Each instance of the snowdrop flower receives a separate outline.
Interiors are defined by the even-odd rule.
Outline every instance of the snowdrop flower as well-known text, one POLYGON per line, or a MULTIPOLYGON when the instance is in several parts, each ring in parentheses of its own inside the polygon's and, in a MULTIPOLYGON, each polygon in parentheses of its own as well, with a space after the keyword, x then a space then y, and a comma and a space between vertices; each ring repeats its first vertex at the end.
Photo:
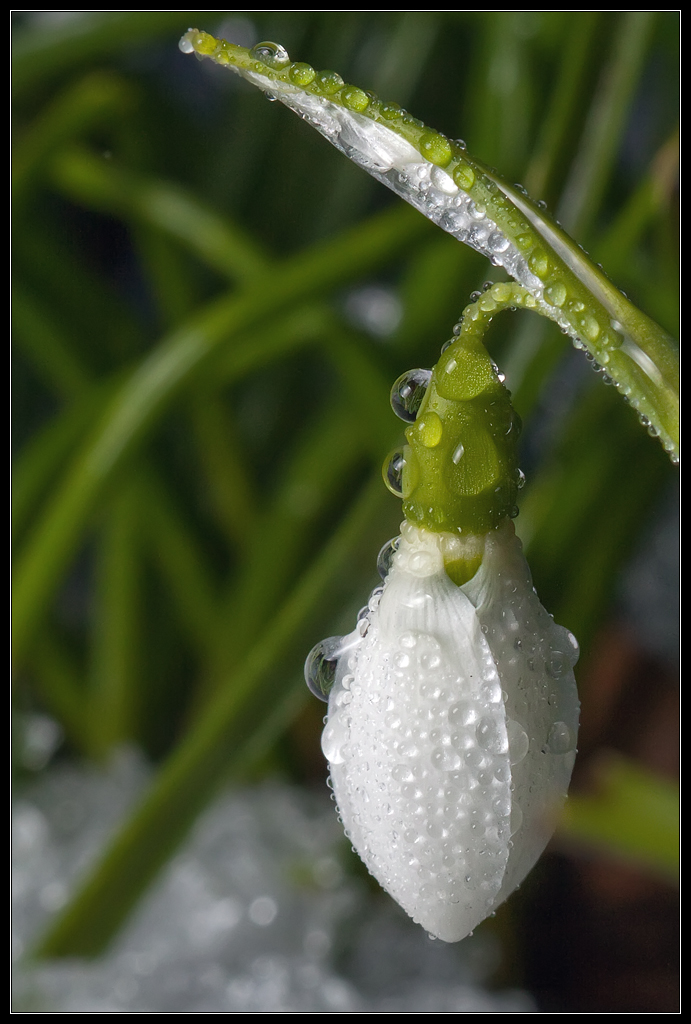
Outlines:
MULTIPOLYGON (((322 740, 338 808, 348 836, 374 877, 430 934, 450 942, 462 939, 520 884, 548 842, 566 794, 575 757, 579 706, 572 668, 578 656, 577 642, 541 606, 511 520, 521 477, 513 463, 519 424, 501 379, 478 337, 489 317, 482 314, 482 299, 466 309, 462 326, 433 371, 413 370, 394 384, 393 407, 408 422, 407 445, 393 454, 384 467, 387 485, 402 496, 406 517, 399 536, 381 551, 379 564, 384 586, 374 591, 352 634, 318 643, 306 661, 306 678, 313 691, 328 699, 328 714, 322 740)), ((500 305, 525 298, 514 286, 495 285, 500 305)))
POLYGON ((520 884, 548 841, 573 768, 579 708, 573 671, 578 644, 541 606, 511 522, 522 477, 516 463, 516 442, 520 427, 501 377, 481 341, 495 312, 520 305, 551 319, 592 355, 657 431, 667 450, 676 452, 675 423, 662 373, 646 351, 658 328, 635 311, 542 208, 467 153, 464 143, 451 141, 398 107, 343 81, 338 74, 293 61, 281 45, 263 41, 249 50, 191 28, 180 41, 181 50, 226 66, 293 110, 344 154, 450 234, 479 251, 514 279, 476 295, 433 371, 414 369, 397 380, 392 393, 393 410, 408 423, 405 445, 388 458, 383 476, 390 489, 404 500, 402 533, 379 554, 383 585, 373 593, 352 634, 318 643, 306 661, 307 684, 330 704, 322 741, 341 818, 356 850, 385 889, 432 934, 449 942, 463 938, 520 884))

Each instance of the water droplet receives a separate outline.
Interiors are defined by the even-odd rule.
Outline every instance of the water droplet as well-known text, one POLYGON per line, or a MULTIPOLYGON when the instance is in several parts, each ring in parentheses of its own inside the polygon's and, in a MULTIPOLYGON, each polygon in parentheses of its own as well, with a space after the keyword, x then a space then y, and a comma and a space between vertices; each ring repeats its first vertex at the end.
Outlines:
POLYGON ((345 106, 349 109, 359 112, 364 111, 369 106, 370 100, 367 94, 362 90, 354 86, 348 85, 343 90, 341 95, 345 106))
POLYGON ((282 45, 269 41, 263 41, 255 45, 249 52, 250 57, 273 69, 280 69, 286 66, 291 62, 287 51, 282 45))
POLYGON ((306 63, 297 62, 292 64, 288 72, 290 80, 295 84, 300 86, 305 87, 313 82, 316 76, 316 70, 306 63))
POLYGON ((452 462, 457 466, 464 454, 465 450, 463 444, 459 443, 454 450, 452 454, 452 462))
POLYGON ((580 318, 579 325, 585 337, 591 341, 595 341, 600 333, 600 329, 599 325, 594 317, 586 315, 580 318))
POLYGON ((548 748, 552 754, 563 754, 569 752, 573 747, 573 739, 569 727, 563 721, 557 721, 552 726, 549 732, 547 743, 548 748))
POLYGON ((344 750, 348 737, 347 728, 341 714, 336 714, 331 717, 322 733, 321 742, 322 751, 330 764, 340 764, 345 761, 344 750))
POLYGON ((426 132, 420 137, 419 144, 420 151, 425 158, 437 166, 444 167, 450 162, 453 154, 451 146, 447 138, 436 132, 426 132))
POLYGON ((492 716, 484 716, 479 721, 476 728, 476 735, 480 747, 490 753, 498 754, 506 751, 506 742, 498 723, 492 716))
POLYGON ((559 651, 551 651, 546 660, 546 672, 553 678, 560 678, 569 671, 570 665, 570 661, 567 655, 559 651))
POLYGON ((344 86, 344 81, 338 73, 329 70, 325 70, 316 73, 314 84, 318 86, 325 95, 332 95, 344 86))
POLYGON ((509 746, 510 758, 510 762, 513 766, 519 763, 525 758, 529 748, 529 739, 527 733, 517 721, 511 720, 507 720, 507 734, 509 746))
POLYGON ((547 301, 551 304, 557 307, 561 307, 567 299, 567 292, 563 283, 558 280, 552 280, 545 288, 544 294, 547 301))
POLYGON ((528 263, 530 268, 538 277, 542 278, 548 273, 550 265, 546 253, 540 249, 536 249, 528 259, 528 263))
MULTIPOLYGON (((468 191, 473 185, 475 181, 475 175, 473 170, 467 163, 461 162, 454 169, 452 173, 453 180, 459 188, 468 191)), ((456 140, 458 145, 461 140, 456 140)), ((465 144, 460 148, 465 149, 465 144)))
POLYGON ((407 422, 414 422, 432 376, 432 371, 427 369, 413 369, 400 376, 394 384, 391 392, 390 399, 393 410, 398 417, 407 422))
POLYGON ((180 40, 178 45, 182 53, 188 54, 194 52, 194 48, 187 34, 185 34, 180 40))
POLYGON ((514 800, 512 803, 510 819, 510 834, 513 835, 520 829, 523 822, 523 813, 519 805, 514 800))
POLYGON ((408 473, 408 480, 404 482, 404 473, 406 469, 412 469, 414 463, 410 447, 406 446, 393 451, 385 462, 383 468, 383 476, 385 484, 392 493, 399 497, 407 497, 413 489, 414 482, 408 473))
POLYGON ((382 546, 377 559, 377 569, 381 578, 385 580, 388 575, 392 565, 395 554, 400 544, 401 538, 402 537, 398 536, 388 541, 382 546))
POLYGON ((545 200, 539 200, 536 202, 536 206, 541 210, 547 210, 547 204, 545 200))
POLYGON ((428 411, 421 417, 419 416, 414 425, 408 428, 406 435, 411 442, 416 441, 428 448, 434 448, 440 443, 443 432, 443 424, 441 418, 436 412, 428 411))
POLYGON ((339 657, 342 652, 342 637, 336 636, 321 641, 314 646, 307 657, 304 668, 305 680, 310 691, 321 700, 328 701, 328 697, 336 678, 339 657))
POLYGON ((516 485, 518 489, 522 489, 525 485, 526 479, 525 475, 521 469, 516 469, 516 485))
POLYGON ((401 109, 398 104, 389 102, 381 104, 380 108, 380 112, 385 119, 392 120, 398 117, 401 113, 401 109))
POLYGON ((509 239, 499 231, 495 231, 488 237, 487 244, 490 250, 495 253, 501 253, 506 251, 510 245, 509 239))

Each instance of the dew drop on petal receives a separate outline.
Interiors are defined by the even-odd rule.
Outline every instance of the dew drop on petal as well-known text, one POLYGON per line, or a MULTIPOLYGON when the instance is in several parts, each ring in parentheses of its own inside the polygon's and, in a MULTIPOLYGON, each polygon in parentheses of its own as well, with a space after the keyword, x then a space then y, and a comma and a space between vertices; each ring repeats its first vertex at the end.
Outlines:
POLYGON ((321 746, 324 755, 331 765, 335 765, 343 763, 345 759, 344 749, 348 738, 348 731, 345 722, 339 713, 331 716, 322 733, 321 746))
POLYGON ((315 645, 307 657, 304 668, 305 680, 310 691, 321 700, 328 701, 328 697, 335 681, 343 637, 338 636, 325 639, 315 645))
POLYGON ((550 730, 548 737, 547 744, 549 751, 554 754, 563 754, 572 750, 574 745, 574 741, 569 727, 563 721, 558 721, 553 724, 550 730))
POLYGON ((382 546, 377 559, 377 568, 380 576, 384 581, 388 575, 393 563, 394 556, 400 544, 401 538, 398 536, 388 541, 382 546))
POLYGON ((504 752, 506 748, 506 741, 502 732, 496 719, 490 716, 483 716, 478 723, 476 727, 476 734, 479 746, 490 753, 498 754, 504 752))
POLYGON ((507 720, 507 735, 509 744, 510 762, 513 765, 517 765, 524 759, 528 752, 529 746, 529 738, 524 728, 517 721, 511 720, 507 720))

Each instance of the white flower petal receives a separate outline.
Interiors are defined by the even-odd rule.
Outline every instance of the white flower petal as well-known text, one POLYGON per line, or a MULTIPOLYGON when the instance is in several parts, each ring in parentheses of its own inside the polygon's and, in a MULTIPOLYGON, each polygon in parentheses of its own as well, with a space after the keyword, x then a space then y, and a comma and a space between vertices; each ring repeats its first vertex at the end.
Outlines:
POLYGON ((463 938, 518 885, 542 851, 553 829, 555 812, 563 800, 573 764, 579 705, 571 667, 577 657, 574 639, 545 613, 533 589, 529 571, 511 524, 486 536, 482 566, 471 582, 458 588, 443 570, 444 537, 406 524, 380 599, 364 624, 343 641, 322 744, 330 766, 335 796, 348 836, 374 876, 411 916, 435 936, 450 942, 463 938))

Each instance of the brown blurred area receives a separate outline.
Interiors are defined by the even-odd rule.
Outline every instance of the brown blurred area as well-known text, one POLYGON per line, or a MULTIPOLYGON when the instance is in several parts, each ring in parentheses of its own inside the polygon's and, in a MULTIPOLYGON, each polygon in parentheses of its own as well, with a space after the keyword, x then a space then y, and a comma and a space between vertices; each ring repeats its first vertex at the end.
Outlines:
MULTIPOLYGON (((679 895, 676 887, 647 870, 592 849, 566 849, 562 843, 536 870, 542 877, 531 883, 524 984, 535 996, 542 1011, 633 1013, 674 1013, 679 1009, 679 895)), ((597 791, 599 771, 613 752, 624 754, 660 776, 676 781, 679 771, 679 701, 677 668, 657 654, 646 649, 630 625, 617 621, 602 631, 580 675, 582 717, 578 758, 572 786, 574 794, 597 791)))

